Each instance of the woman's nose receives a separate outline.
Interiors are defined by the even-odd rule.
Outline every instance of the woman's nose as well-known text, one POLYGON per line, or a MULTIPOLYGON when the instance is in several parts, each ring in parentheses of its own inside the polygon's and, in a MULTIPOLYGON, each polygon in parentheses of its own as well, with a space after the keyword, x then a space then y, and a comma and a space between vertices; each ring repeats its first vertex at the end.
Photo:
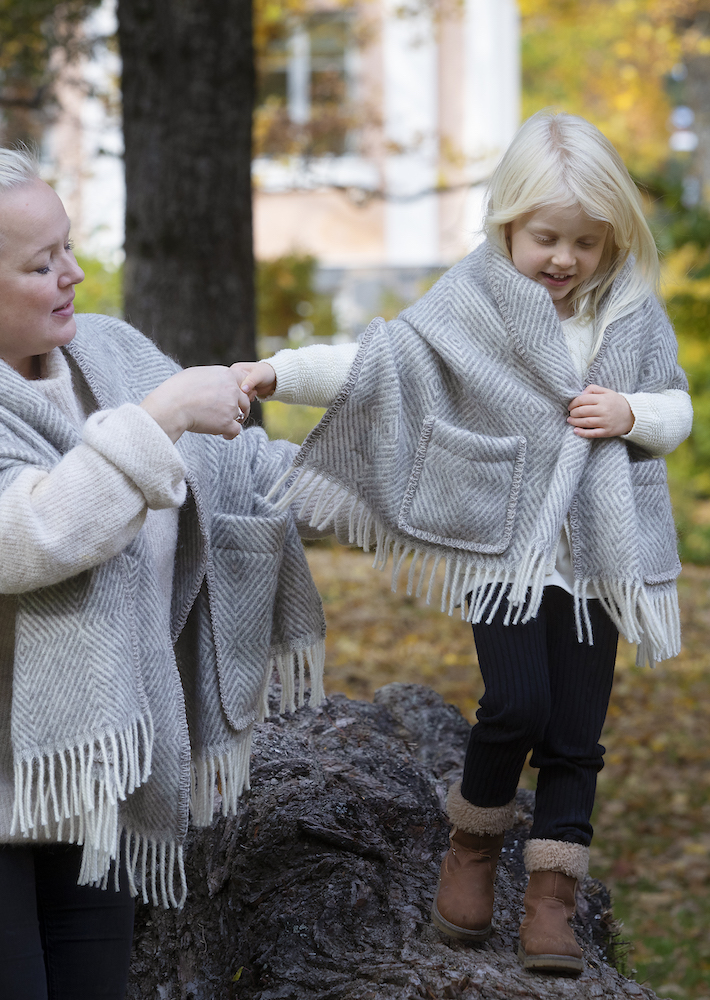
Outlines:
POLYGON ((75 260, 71 262, 71 266, 67 267, 60 277, 59 282, 63 287, 80 283, 84 280, 85 274, 82 269, 75 260))

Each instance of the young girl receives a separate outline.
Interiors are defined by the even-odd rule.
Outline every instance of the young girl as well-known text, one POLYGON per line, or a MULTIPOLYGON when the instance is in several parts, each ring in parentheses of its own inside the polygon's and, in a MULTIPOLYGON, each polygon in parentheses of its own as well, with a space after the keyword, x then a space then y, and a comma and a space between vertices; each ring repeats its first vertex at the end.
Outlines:
POLYGON ((454 827, 432 910, 434 923, 450 936, 479 942, 490 934, 495 870, 505 831, 513 822, 515 792, 527 752, 539 773, 534 822, 524 856, 529 875, 519 953, 526 968, 576 973, 582 970, 582 953, 571 929, 577 881, 587 875, 593 801, 604 748, 598 743, 609 700, 619 631, 639 646, 639 663, 676 656, 680 640, 675 580, 680 570, 663 458, 690 433, 692 411, 671 325, 655 294, 659 260, 637 191, 615 149, 595 127, 579 117, 542 111, 523 124, 491 180, 485 227, 487 241, 447 273, 423 298, 390 323, 375 319, 357 345, 284 351, 248 368, 244 392, 332 407, 304 444, 288 494, 312 508, 312 524, 334 526, 338 536, 367 548, 374 537, 379 566, 393 553, 395 579, 407 554, 413 553, 408 585, 420 591, 428 570, 430 598, 437 564, 446 563, 442 610, 461 605, 461 615, 471 620, 485 689, 471 734, 462 781, 448 793, 448 815, 454 827))

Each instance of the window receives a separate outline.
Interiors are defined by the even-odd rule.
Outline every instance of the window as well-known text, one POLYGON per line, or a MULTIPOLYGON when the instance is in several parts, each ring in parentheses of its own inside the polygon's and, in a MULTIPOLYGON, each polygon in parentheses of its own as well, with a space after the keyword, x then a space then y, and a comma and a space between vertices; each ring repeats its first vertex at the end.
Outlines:
POLYGON ((330 154, 343 155, 352 143, 353 119, 350 97, 352 83, 348 70, 352 45, 349 16, 339 13, 315 13, 288 35, 270 41, 259 61, 255 135, 256 155, 275 156, 289 154, 310 157, 330 154))

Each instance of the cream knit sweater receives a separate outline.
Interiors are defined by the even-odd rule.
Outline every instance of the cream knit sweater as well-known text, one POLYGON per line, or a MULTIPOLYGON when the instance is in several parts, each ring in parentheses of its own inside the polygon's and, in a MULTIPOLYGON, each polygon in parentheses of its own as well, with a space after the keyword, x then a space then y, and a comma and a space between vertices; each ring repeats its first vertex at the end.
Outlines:
POLYGON ((160 571, 160 613, 169 635, 169 617, 178 514, 177 509, 185 498, 185 468, 176 448, 154 419, 144 409, 131 404, 87 415, 72 381, 72 372, 63 353, 57 348, 45 357, 44 377, 32 384, 83 433, 83 443, 70 451, 50 473, 34 468, 23 471, 0 497, 0 699, 0 842, 26 842, 20 833, 10 838, 14 785, 10 732, 10 718, 14 649, 15 599, 11 595, 57 582, 106 561, 125 548, 143 527, 147 545, 157 554, 160 571))
MULTIPOLYGON (((342 345, 313 345, 297 350, 284 349, 267 360, 276 373, 277 387, 271 399, 284 402, 326 407, 331 404, 344 385, 358 349, 356 342, 342 345)), ((692 426, 693 412, 689 394, 681 390, 670 389, 660 393, 622 393, 629 403, 634 419, 633 428, 624 438, 642 447, 656 457, 672 452, 688 435, 692 426)), ((562 329, 575 367, 582 379, 594 358, 593 347, 594 330, 590 322, 573 317, 562 322, 562 329)), ((557 585, 572 594, 574 582, 567 532, 563 531, 560 537, 554 570, 546 577, 546 585, 557 585)))

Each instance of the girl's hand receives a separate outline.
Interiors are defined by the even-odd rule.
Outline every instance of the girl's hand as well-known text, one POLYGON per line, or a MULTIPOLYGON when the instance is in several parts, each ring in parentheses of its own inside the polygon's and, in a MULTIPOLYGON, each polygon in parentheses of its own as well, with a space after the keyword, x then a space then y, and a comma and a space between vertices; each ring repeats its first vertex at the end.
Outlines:
POLYGON ((240 432, 242 423, 249 413, 250 405, 249 398, 239 389, 239 376, 237 371, 223 366, 206 366, 186 369, 169 378, 145 398, 140 405, 151 415, 175 443, 185 431, 223 436, 227 441, 235 438, 240 432))
POLYGON ((233 369, 240 371, 240 385, 243 392, 248 396, 251 401, 258 397, 264 398, 273 394, 276 390, 276 375, 272 366, 267 362, 240 363, 233 365, 233 369))
POLYGON ((587 438, 612 437, 627 434, 633 427, 634 417, 628 402, 623 396, 612 390, 596 385, 590 385, 568 405, 569 415, 567 422, 574 427, 574 433, 587 438))

